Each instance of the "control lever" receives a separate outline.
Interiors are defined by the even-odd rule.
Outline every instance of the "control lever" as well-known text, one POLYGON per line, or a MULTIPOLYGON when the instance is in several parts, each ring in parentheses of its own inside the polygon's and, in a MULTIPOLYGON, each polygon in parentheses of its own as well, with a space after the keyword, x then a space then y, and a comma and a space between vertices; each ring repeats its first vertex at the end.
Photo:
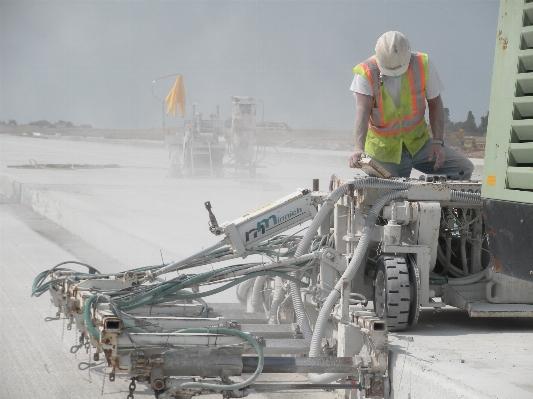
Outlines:
POLYGON ((204 204, 208 212, 210 221, 209 222, 209 229, 212 233, 216 235, 220 235, 221 233, 217 220, 215 216, 211 211, 212 207, 210 201, 206 201, 204 204))

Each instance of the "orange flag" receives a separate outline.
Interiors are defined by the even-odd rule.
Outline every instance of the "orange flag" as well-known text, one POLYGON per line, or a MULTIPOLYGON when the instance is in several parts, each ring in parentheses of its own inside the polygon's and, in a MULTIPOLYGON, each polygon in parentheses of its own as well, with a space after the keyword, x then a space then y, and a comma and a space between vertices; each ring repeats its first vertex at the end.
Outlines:
POLYGON ((186 103, 185 92, 182 75, 179 75, 176 80, 175 84, 165 100, 167 104, 167 115, 171 110, 175 118, 176 116, 177 107, 179 107, 182 117, 186 116, 185 115, 185 107, 186 103))

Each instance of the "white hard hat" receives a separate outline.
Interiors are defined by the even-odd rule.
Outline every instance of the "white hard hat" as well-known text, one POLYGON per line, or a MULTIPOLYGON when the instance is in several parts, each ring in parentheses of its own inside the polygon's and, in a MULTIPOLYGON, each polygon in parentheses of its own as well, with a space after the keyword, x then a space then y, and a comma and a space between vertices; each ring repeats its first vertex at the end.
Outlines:
POLYGON ((385 33, 378 39, 375 50, 377 64, 382 74, 388 76, 398 76, 403 74, 407 69, 409 65, 411 54, 411 50, 409 42, 405 36, 401 33, 396 31, 390 31, 385 33))

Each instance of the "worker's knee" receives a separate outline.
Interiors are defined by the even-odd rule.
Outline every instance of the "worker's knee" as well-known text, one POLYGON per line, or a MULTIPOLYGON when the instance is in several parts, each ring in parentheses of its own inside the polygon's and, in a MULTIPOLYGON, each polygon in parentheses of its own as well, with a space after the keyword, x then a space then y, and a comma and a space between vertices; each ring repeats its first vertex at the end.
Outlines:
POLYGON ((471 177, 474 170, 474 165, 471 160, 464 155, 450 147, 445 147, 446 155, 446 159, 444 167, 442 168, 442 172, 446 174, 450 179, 455 180, 469 180, 471 177))
POLYGON ((474 164, 469 159, 465 157, 464 160, 461 165, 461 169, 459 170, 463 171, 463 179, 468 180, 470 180, 473 172, 474 170, 474 164))

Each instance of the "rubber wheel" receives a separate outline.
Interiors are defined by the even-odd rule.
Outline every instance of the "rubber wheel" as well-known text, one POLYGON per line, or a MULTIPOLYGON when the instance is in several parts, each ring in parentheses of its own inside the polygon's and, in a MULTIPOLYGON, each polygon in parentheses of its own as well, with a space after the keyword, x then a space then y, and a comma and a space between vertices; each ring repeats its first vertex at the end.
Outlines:
POLYGON ((386 322, 388 331, 401 331, 405 329, 408 324, 411 304, 411 290, 408 264, 403 256, 391 255, 382 255, 378 260, 376 277, 374 283, 374 306, 377 316, 386 322))

